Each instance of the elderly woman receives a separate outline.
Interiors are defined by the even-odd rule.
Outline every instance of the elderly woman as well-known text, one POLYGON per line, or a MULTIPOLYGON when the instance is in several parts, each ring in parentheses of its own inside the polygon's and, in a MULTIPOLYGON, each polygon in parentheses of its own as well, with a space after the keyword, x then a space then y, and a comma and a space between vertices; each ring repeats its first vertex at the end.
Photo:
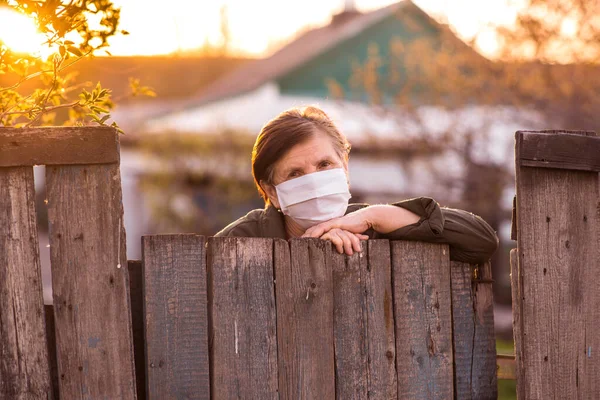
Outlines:
POLYGON ((255 183, 266 204, 265 209, 254 210, 226 227, 215 236, 242 237, 262 237, 285 238, 312 237, 331 241, 340 253, 345 252, 350 255, 361 250, 360 240, 383 238, 390 239, 414 240, 448 244, 450 248, 450 258, 457 261, 478 263, 487 261, 497 248, 498 242, 495 232, 482 218, 465 211, 441 207, 433 199, 424 197, 401 201, 390 205, 347 204, 350 198, 348 171, 350 145, 331 120, 322 110, 314 107, 286 110, 265 125, 256 139, 252 155, 252 170, 255 183))

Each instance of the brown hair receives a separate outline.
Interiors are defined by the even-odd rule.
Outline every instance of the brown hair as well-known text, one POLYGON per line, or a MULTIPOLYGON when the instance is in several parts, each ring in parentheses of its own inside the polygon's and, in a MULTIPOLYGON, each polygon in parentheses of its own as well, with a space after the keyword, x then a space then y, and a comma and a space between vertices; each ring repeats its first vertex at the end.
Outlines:
POLYGON ((279 160, 294 146, 309 139, 318 131, 325 133, 332 139, 335 148, 342 160, 347 157, 350 151, 350 145, 345 136, 341 134, 333 122, 323 110, 312 106, 301 108, 293 108, 283 112, 266 124, 261 130, 254 145, 252 155, 252 172, 257 189, 268 205, 268 197, 259 184, 261 180, 272 184, 274 165, 279 160))

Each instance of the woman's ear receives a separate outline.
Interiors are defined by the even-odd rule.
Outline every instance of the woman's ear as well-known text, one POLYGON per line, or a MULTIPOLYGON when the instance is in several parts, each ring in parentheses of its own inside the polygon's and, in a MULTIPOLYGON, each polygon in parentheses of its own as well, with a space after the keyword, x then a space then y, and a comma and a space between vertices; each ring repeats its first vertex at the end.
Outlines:
POLYGON ((262 189, 266 194, 271 204, 278 209, 280 209, 280 205, 278 200, 277 193, 275 186, 262 180, 261 179, 260 184, 260 185, 262 189))

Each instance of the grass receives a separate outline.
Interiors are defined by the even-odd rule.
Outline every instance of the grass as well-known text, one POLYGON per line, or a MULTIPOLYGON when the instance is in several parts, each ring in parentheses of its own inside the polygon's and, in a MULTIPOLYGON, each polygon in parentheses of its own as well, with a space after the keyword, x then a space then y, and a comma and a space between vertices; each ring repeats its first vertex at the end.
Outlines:
MULTIPOLYGON (((498 380, 498 400, 516 400, 516 381, 512 380, 498 380)), ((496 342, 496 346, 497 354, 514 354, 514 346, 512 341, 497 339, 496 342)))

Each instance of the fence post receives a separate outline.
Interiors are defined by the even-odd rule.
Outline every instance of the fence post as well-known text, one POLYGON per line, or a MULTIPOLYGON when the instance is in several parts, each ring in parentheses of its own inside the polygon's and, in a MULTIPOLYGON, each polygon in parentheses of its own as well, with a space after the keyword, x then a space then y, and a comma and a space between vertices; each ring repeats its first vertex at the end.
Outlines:
POLYGON ((513 284, 517 282, 518 287, 513 289, 513 300, 516 304, 515 321, 519 321, 515 331, 518 391, 522 398, 533 399, 558 398, 600 398, 600 305, 600 212, 598 178, 600 167, 600 139, 589 132, 548 131, 536 132, 518 131, 516 135, 516 166, 518 267, 513 270, 513 284))
MULTIPOLYGON (((58 164, 46 167, 50 249, 60 391, 62 397, 72 399, 105 398, 135 399, 135 381, 125 238, 118 157, 118 135, 114 129, 101 127, 90 129, 81 128, 76 135, 68 135, 73 129, 51 128, 37 131, 37 141, 46 143, 46 155, 49 163, 58 164), (94 146, 102 136, 111 144, 97 153, 107 155, 105 160, 92 159, 99 164, 87 165, 84 156, 95 152, 94 146), (58 150, 66 153, 62 159, 56 154, 58 150)), ((32 146, 33 150, 44 146, 32 146)))

